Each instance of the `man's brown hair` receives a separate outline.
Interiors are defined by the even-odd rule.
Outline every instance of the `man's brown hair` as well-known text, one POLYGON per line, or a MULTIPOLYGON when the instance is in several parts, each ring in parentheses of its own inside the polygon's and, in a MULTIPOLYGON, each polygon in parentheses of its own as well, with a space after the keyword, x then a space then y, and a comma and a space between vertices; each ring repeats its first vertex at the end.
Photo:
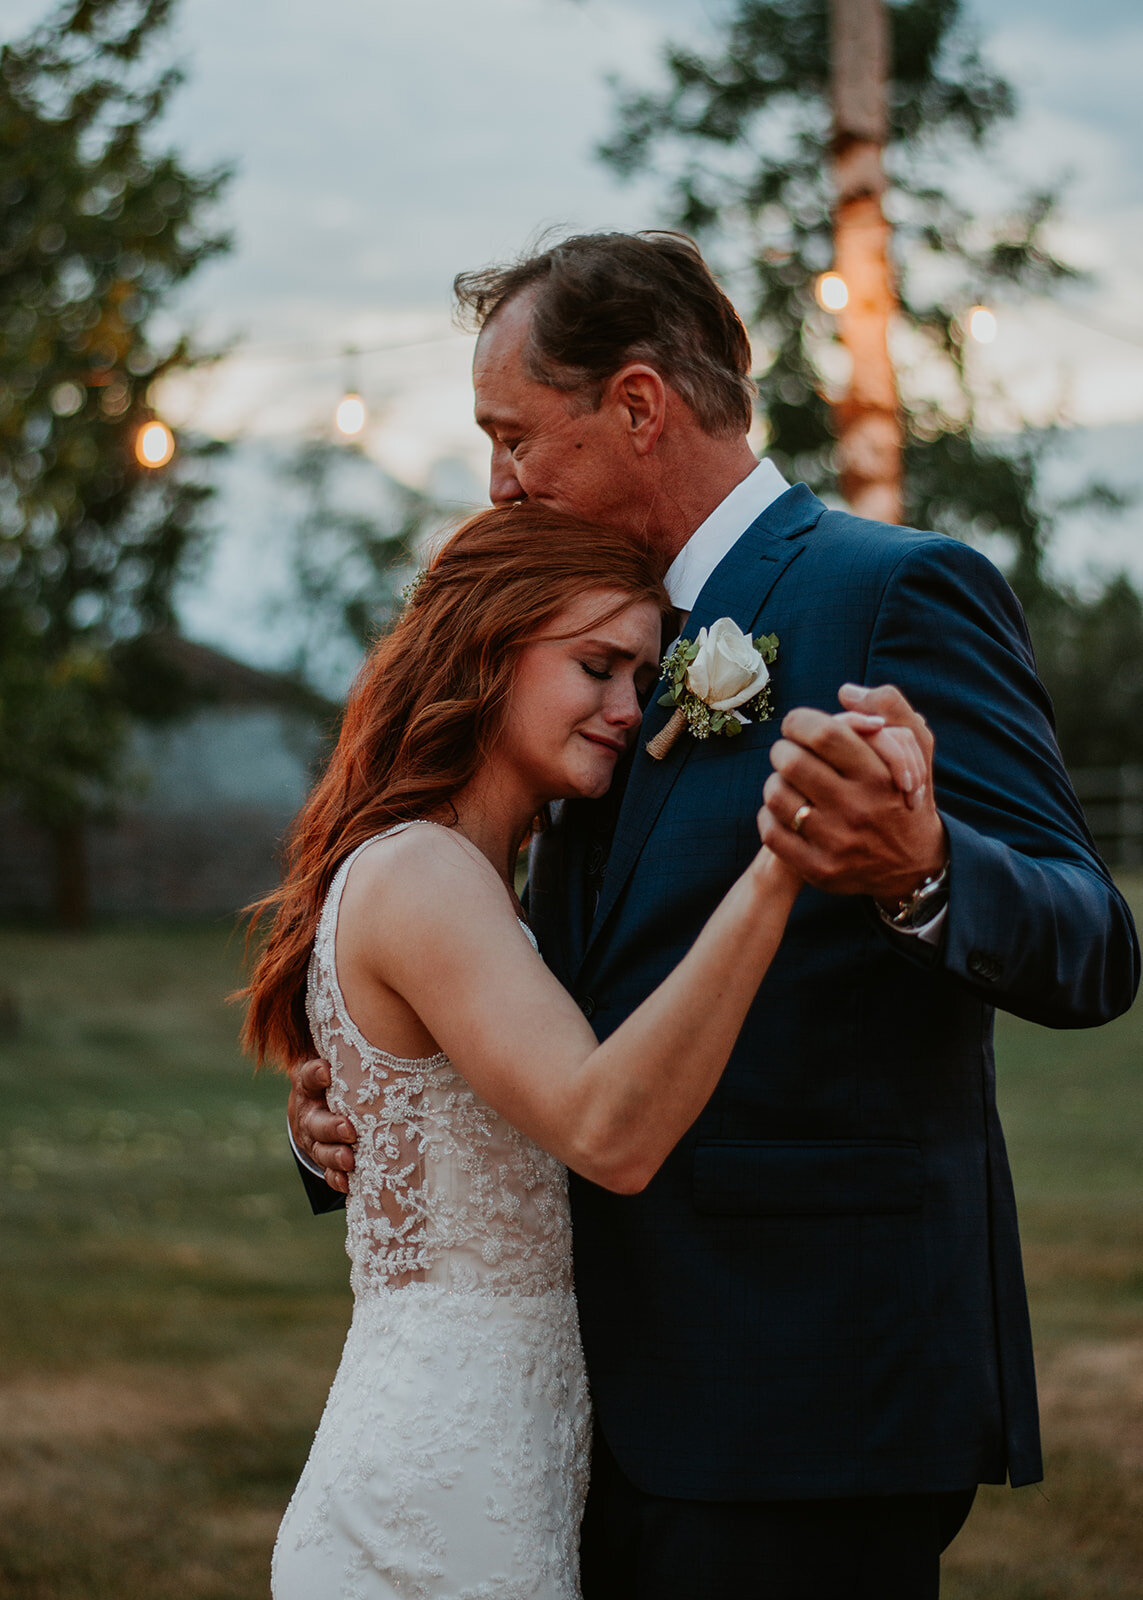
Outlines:
POLYGON ((754 386, 750 378, 750 343, 739 316, 711 273, 693 240, 678 232, 646 231, 635 234, 605 233, 576 235, 507 265, 460 273, 453 283, 458 306, 472 324, 482 329, 508 301, 525 291, 535 294, 525 365, 530 377, 574 397, 585 411, 598 409, 605 381, 629 361, 645 362, 676 390, 705 432, 716 435, 747 431, 751 423, 754 386))

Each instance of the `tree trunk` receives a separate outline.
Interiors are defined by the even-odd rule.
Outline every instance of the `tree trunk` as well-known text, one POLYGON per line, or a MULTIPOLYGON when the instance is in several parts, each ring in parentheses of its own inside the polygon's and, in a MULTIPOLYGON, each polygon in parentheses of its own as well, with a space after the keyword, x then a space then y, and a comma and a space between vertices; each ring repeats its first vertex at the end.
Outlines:
POLYGON ((896 524, 902 516, 901 463, 902 434, 894 372, 888 348, 888 325, 897 305, 889 258, 889 228, 882 211, 881 198, 885 185, 881 154, 887 137, 886 84, 889 67, 889 32, 884 0, 831 0, 834 181, 837 195, 835 218, 835 269, 848 287, 848 303, 839 316, 841 338, 853 360, 848 393, 833 407, 839 443, 839 489, 857 513, 896 524))
POLYGON ((52 831, 55 860, 55 915, 58 926, 69 931, 79 931, 90 926, 90 894, 85 825, 81 818, 55 827, 52 831))

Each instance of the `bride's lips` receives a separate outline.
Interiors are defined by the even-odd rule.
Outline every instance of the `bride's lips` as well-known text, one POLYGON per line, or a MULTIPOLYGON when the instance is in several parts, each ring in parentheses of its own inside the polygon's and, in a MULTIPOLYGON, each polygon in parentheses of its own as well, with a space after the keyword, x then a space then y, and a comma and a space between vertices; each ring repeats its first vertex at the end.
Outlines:
POLYGON ((587 741, 602 747, 614 753, 618 756, 624 754, 626 747, 626 742, 611 739, 601 735, 585 732, 581 730, 581 734, 587 741))

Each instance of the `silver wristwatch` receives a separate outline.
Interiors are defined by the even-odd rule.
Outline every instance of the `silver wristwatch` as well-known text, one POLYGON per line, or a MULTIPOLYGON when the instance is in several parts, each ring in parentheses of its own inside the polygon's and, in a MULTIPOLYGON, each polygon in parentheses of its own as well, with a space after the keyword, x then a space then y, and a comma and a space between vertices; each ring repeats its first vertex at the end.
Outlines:
POLYGON ((949 891, 949 864, 947 860, 940 871, 930 875, 907 897, 899 901, 895 910, 889 911, 878 905, 879 915, 887 925, 902 931, 910 931, 930 922, 943 908, 947 902, 949 891))

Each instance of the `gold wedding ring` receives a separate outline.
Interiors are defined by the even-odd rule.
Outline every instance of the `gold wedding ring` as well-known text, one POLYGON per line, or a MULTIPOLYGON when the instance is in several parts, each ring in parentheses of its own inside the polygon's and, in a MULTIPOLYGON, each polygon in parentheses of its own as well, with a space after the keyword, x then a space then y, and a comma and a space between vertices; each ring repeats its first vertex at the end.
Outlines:
POLYGON ((803 802, 796 810, 790 824, 791 831, 796 834, 800 834, 807 819, 814 809, 811 803, 803 802))

